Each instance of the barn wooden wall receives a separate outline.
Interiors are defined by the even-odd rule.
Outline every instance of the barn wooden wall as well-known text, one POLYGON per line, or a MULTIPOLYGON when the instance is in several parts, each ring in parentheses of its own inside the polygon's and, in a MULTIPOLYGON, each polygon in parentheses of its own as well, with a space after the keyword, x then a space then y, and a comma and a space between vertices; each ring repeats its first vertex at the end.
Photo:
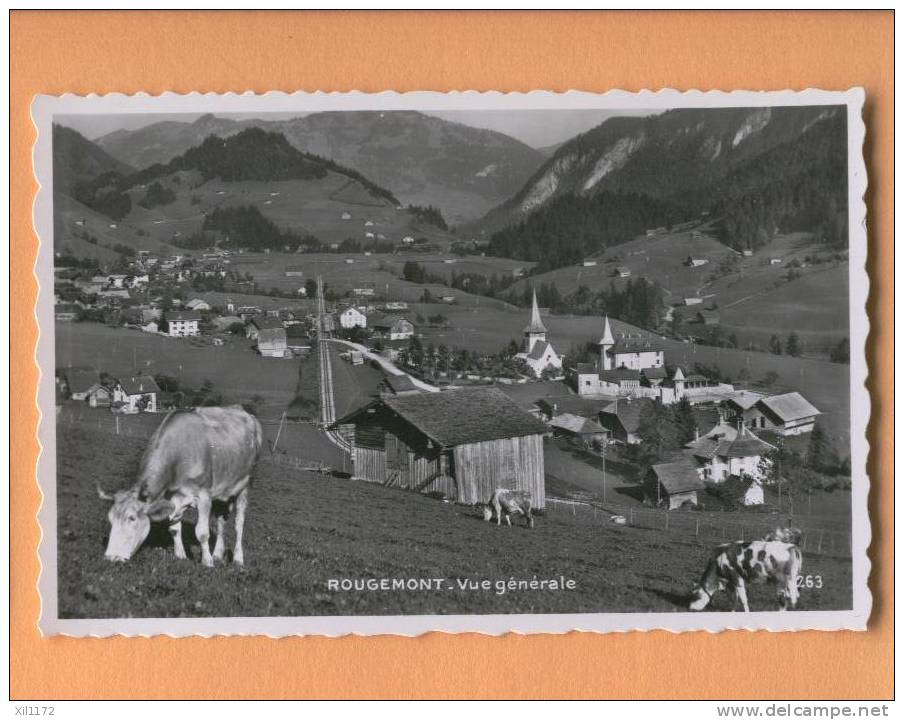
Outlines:
POLYGON ((502 488, 528 490, 531 494, 536 508, 545 508, 545 484, 543 443, 541 434, 522 437, 501 439, 464 445, 454 448, 454 473, 458 486, 458 502, 468 504, 487 501, 495 489, 502 488))

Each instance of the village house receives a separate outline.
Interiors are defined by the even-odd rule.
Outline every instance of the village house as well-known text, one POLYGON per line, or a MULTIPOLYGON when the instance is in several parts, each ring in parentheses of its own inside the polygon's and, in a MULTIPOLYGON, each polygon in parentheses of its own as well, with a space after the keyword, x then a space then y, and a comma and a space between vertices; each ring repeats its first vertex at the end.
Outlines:
POLYGON ((751 428, 771 431, 782 436, 790 436, 808 433, 812 431, 820 411, 808 401, 797 391, 783 394, 761 398, 751 409, 745 412, 743 418, 746 425, 751 428))
POLYGON ((288 347, 286 331, 282 326, 274 328, 266 328, 259 330, 256 339, 256 346, 259 353, 262 357, 285 358, 290 357, 292 354, 288 347))
POLYGON ((498 389, 458 389, 437 393, 385 394, 368 405, 338 420, 334 425, 352 444, 353 476, 357 479, 420 492, 436 493, 462 504, 485 503, 497 488, 529 491, 535 508, 545 508, 545 486, 543 440, 547 426, 520 408, 498 389))
POLYGON ((413 324, 405 317, 394 315, 379 315, 375 314, 369 319, 369 323, 374 332, 377 336, 391 341, 402 340, 407 340, 413 337, 415 329, 413 324))
POLYGON ((655 464, 651 466, 644 479, 643 487, 645 503, 657 507, 662 507, 669 510, 677 509, 685 506, 698 504, 698 492, 704 490, 705 486, 696 469, 690 462, 683 460, 674 462, 655 464))
POLYGON ((164 314, 164 318, 166 326, 166 333, 171 337, 179 337, 196 336, 200 334, 199 324, 201 317, 199 313, 192 311, 171 311, 164 314))
POLYGON ((567 413, 560 413, 549 422, 555 436, 572 438, 582 442, 591 442, 603 440, 607 437, 608 433, 597 420, 567 413))
POLYGON ((54 312, 55 320, 60 321, 69 322, 77 320, 82 312, 82 308, 78 304, 72 303, 57 303, 54 308, 54 312))
POLYGON ((267 315, 257 315, 246 325, 245 330, 246 338, 251 340, 257 342, 261 332, 265 330, 284 329, 282 322, 277 318, 271 317, 267 315))
POLYGON ((705 326, 710 326, 719 325, 720 321, 720 318, 718 313, 712 310, 699 310, 696 314, 696 322, 705 326))
POLYGON ((540 377, 544 371, 550 368, 555 371, 561 371, 563 358, 556 351, 546 338, 547 331, 541 320, 537 300, 536 291, 533 295, 530 321, 523 331, 522 351, 514 356, 524 361, 530 368, 535 377, 540 377))
POLYGON ((631 271, 628 267, 624 266, 616 266, 613 272, 615 277, 623 278, 627 278, 631 276, 631 271))
POLYGON ((686 445, 686 454, 695 461, 701 479, 708 482, 721 483, 727 480, 730 476, 749 477, 762 480, 768 472, 768 456, 775 448, 756 436, 741 423, 740 429, 721 422, 703 436, 697 438, 686 445))
POLYGON ((627 444, 637 444, 641 442, 639 431, 644 411, 652 407, 653 400, 646 398, 633 399, 627 398, 620 400, 616 400, 602 408, 599 415, 599 421, 603 428, 608 432, 611 439, 627 444))
POLYGON ((765 394, 747 390, 739 390, 726 397, 722 402, 721 406, 729 423, 736 425, 739 420, 752 429, 756 429, 759 416, 758 412, 753 410, 755 405, 766 396, 765 394))
POLYGON ((103 384, 97 383, 88 391, 86 399, 90 407, 97 408, 110 408, 113 401, 113 388, 103 384))
POLYGON ((594 267, 597 265, 597 261, 588 259, 587 260, 583 260, 582 265, 584 267, 594 267))
POLYGON ((349 307, 340 313, 339 320, 341 328, 350 329, 356 327, 363 328, 367 328, 367 318, 361 311, 354 307, 349 307))
POLYGON ((687 267, 694 268, 702 266, 708 264, 709 260, 705 258, 697 258, 689 256, 684 263, 687 267))
POLYGON ((88 394, 91 389, 100 383, 100 376, 99 371, 93 368, 68 368, 61 372, 65 380, 65 388, 68 395, 72 400, 82 401, 86 400, 88 394))
POLYGON ((684 299, 684 306, 690 306, 702 304, 703 299, 698 297, 688 297, 684 299))
POLYGON ((140 375, 117 379, 113 389, 112 409, 116 412, 131 414, 141 412, 156 412, 158 395, 161 391, 153 377, 145 375, 140 375))
POLYGON ((190 310, 198 312, 211 310, 211 305, 205 300, 201 298, 193 298, 186 303, 186 308, 190 310))

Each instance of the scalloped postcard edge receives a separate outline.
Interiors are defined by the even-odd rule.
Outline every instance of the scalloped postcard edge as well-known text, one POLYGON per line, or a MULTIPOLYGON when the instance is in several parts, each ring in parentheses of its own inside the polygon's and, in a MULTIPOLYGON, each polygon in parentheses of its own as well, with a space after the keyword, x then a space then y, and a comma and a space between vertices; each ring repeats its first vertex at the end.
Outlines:
POLYGON ((515 92, 480 91, 348 92, 186 93, 35 96, 31 116, 38 134, 33 150, 33 171, 39 187, 33 203, 33 223, 39 244, 33 271, 39 289, 34 311, 39 330, 34 359, 40 371, 35 401, 39 412, 39 452, 35 468, 42 501, 36 517, 40 528, 38 589, 41 611, 36 623, 41 634, 75 637, 187 637, 260 636, 275 638, 303 636, 418 636, 429 633, 528 634, 602 633, 644 631, 688 632, 759 631, 866 631, 872 606, 869 578, 872 565, 868 553, 872 537, 868 505, 870 482, 866 466, 870 447, 867 432, 871 409, 866 348, 869 334, 866 205, 867 175, 863 152, 865 136, 863 87, 837 91, 819 89, 764 91, 680 90, 670 89, 596 93, 576 90, 515 92), (565 614, 242 617, 59 619, 57 608, 56 484, 53 296, 46 281, 53 278, 52 118, 56 114, 149 113, 270 113, 360 110, 407 110, 648 109, 799 106, 844 105, 847 111, 848 148, 850 356, 852 504, 852 606, 851 610, 731 613, 653 613, 633 612, 565 614))

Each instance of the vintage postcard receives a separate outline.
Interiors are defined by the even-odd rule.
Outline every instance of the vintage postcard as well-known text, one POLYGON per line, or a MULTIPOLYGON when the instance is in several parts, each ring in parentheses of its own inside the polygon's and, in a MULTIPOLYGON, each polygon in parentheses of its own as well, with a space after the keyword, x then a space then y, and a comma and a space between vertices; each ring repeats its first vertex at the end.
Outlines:
POLYGON ((452 93, 41 96, 35 99, 39 302, 41 548, 42 632, 69 635, 316 635, 734 629, 865 629, 870 613, 866 363, 867 301, 863 91, 452 93))

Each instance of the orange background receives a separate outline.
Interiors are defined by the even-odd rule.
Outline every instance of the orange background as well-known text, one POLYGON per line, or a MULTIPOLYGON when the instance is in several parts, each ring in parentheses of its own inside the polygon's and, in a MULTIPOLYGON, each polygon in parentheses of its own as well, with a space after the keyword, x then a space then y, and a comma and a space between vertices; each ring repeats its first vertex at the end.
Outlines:
POLYGON ((11 578, 11 696, 18 699, 111 698, 186 698, 409 697, 888 698, 893 694, 893 399, 874 390, 893 384, 893 16, 891 12, 672 12, 400 12, 35 12, 11 14, 11 388, 11 578), (718 89, 846 89, 857 84, 866 88, 870 302, 872 329, 869 344, 873 410, 870 460, 874 612, 867 633, 646 633, 520 637, 446 636, 358 638, 91 639, 41 638, 36 625, 39 612, 36 512, 40 501, 34 475, 37 427, 34 304, 37 287, 32 271, 37 245, 30 218, 35 189, 30 154, 36 136, 28 111, 34 94, 188 91, 493 89, 497 90, 718 89))

